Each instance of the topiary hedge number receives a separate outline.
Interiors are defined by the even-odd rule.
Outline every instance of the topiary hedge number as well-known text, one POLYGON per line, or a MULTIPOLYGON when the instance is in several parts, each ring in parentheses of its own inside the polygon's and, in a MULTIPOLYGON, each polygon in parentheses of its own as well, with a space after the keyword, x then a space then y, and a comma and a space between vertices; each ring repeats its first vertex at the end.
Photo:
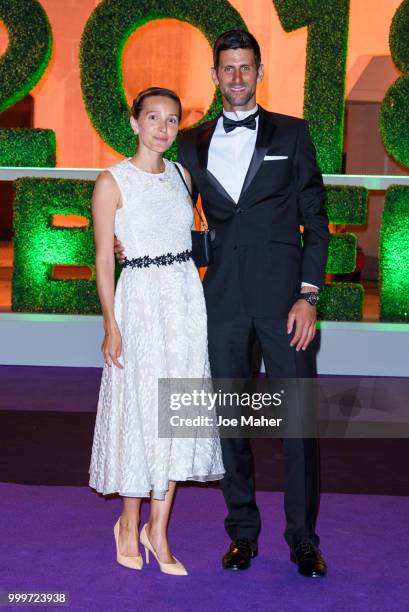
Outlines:
MULTIPOLYGON (((219 34, 228 29, 247 29, 239 13, 225 0, 207 0, 203 2, 180 0, 104 0, 97 7, 88 20, 82 38, 80 52, 81 83, 86 109, 95 128, 105 142, 115 150, 126 156, 134 155, 136 140, 129 124, 129 108, 125 97, 122 74, 122 52, 127 39, 138 28, 150 21, 161 19, 175 19, 189 23, 201 30, 212 46, 219 34)), ((202 122, 214 117, 221 109, 220 99, 216 94, 202 122)), ((169 155, 175 154, 175 148, 169 155)))
MULTIPOLYGON (((364 290, 361 284, 353 283, 345 283, 335 282, 326 284, 323 288, 317 310, 319 318, 327 320, 362 320, 364 290)), ((362 187, 326 185, 326 209, 330 224, 362 225, 366 222, 367 214, 368 190, 362 187)), ((331 234, 330 239, 326 272, 336 274, 354 272, 356 264, 356 254, 357 240, 355 235, 350 233, 340 233, 338 234, 331 234)))
POLYGON ((380 130, 385 148, 397 161, 405 166, 409 166, 409 0, 404 0, 398 9, 392 21, 390 32, 390 48, 393 60, 396 66, 403 74, 388 90, 382 103, 380 119, 380 130))
MULTIPOLYGON (((4 23, 8 31, 9 39, 9 44, 7 49, 0 59, 0 113, 28 94, 41 78, 50 60, 52 49, 52 37, 51 28, 46 14, 37 0, 0 0, 0 18, 4 23)), ((55 134, 50 130, 36 130, 20 129, 16 130, 0 129, 2 146, 0 152, 0 164, 12 166, 38 166, 55 165, 55 134)))
POLYGON ((311 0, 307 1, 293 0, 272 0, 285 31, 292 31, 308 25, 307 59, 305 79, 304 116, 308 120, 312 138, 316 147, 318 163, 323 173, 337 173, 341 171, 344 116, 345 82, 349 17, 349 0, 311 0))
POLYGON ((379 249, 380 289, 380 319, 386 321, 394 321, 409 322, 409 187, 394 185, 387 190, 381 225, 379 249))

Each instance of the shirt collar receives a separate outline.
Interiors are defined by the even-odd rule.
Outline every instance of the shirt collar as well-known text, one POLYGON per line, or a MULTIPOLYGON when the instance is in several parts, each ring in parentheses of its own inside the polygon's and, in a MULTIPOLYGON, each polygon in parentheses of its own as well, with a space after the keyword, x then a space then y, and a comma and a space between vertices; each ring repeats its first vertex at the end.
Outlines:
POLYGON ((256 104, 252 109, 244 111, 229 111, 223 110, 223 115, 227 117, 232 120, 237 121, 244 119, 252 114, 254 114, 258 109, 258 105, 256 104))

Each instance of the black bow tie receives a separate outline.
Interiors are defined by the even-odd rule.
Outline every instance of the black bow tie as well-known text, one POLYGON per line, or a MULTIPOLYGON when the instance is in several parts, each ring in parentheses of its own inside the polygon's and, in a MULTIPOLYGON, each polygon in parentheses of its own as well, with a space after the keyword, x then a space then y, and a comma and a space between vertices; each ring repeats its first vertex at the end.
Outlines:
POLYGON ((250 115, 243 119, 238 121, 233 120, 227 117, 223 113, 223 126, 226 133, 233 131, 236 127, 245 127, 252 130, 256 130, 256 118, 259 113, 258 109, 254 114, 250 115))

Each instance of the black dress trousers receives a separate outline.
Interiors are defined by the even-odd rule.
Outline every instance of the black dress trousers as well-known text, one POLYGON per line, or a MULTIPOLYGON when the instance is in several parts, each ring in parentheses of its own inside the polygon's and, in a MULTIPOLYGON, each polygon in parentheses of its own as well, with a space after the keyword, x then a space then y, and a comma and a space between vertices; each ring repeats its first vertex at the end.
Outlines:
MULTIPOLYGON (((314 361, 311 348, 297 352, 289 345, 291 336, 287 335, 286 327, 287 321, 252 317, 246 311, 238 292, 234 300, 229 298, 229 311, 214 300, 208 300, 208 332, 210 364, 213 378, 238 378, 249 379, 252 375, 252 358, 255 341, 259 340, 268 378, 310 378, 314 372, 314 361)), ((286 518, 285 538, 290 547, 306 536, 317 544, 320 538, 314 533, 319 501, 319 449, 317 439, 283 439, 284 503, 286 518)), ((223 438, 221 442, 226 474, 221 484, 228 511, 224 527, 231 538, 248 538, 255 547, 261 527, 260 514, 256 502, 254 476, 254 459, 249 439, 237 438, 223 438)))

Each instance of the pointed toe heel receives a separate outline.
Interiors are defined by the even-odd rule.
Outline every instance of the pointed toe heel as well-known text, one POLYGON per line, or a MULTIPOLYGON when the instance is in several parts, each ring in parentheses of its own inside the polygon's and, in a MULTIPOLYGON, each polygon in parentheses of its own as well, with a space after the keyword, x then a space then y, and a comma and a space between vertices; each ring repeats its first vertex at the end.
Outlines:
POLYGON ((145 549, 145 553, 146 563, 149 564, 149 555, 151 552, 158 564, 161 572, 171 575, 178 576, 184 576, 188 575, 186 568, 173 556, 174 563, 162 563, 159 559, 151 543, 147 534, 147 524, 145 524, 142 529, 140 535, 140 540, 143 545, 145 549))
POLYGON ((129 556, 122 555, 119 551, 119 524, 120 520, 118 520, 114 527, 114 536, 116 548, 116 559, 119 564, 130 569, 141 570, 143 566, 143 560, 141 554, 133 557, 129 556))

